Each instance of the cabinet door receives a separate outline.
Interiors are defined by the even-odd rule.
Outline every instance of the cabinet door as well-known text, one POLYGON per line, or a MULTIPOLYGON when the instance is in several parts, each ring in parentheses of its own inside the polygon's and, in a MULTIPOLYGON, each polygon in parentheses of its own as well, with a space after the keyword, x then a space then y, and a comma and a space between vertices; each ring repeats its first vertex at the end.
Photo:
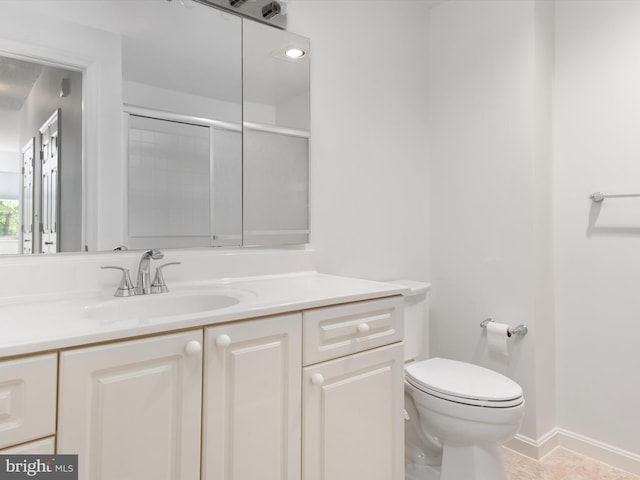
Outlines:
POLYGON ((55 434, 56 424, 57 354, 47 354, 22 358, 0 362, 0 449, 53 434, 55 434))
POLYGON ((301 315, 293 314, 258 320, 230 324, 207 329, 205 335, 205 395, 203 449, 203 480, 292 480, 300 478, 301 409, 301 315))
POLYGON ((61 354, 57 453, 79 454, 79 478, 89 480, 139 480, 143 479, 164 480, 195 480, 199 478, 202 356, 202 330, 154 337, 68 351, 61 354))
POLYGON ((303 374, 304 435, 303 444, 303 480, 400 480, 404 479, 403 382, 403 348, 401 343, 390 345, 304 368, 303 374))

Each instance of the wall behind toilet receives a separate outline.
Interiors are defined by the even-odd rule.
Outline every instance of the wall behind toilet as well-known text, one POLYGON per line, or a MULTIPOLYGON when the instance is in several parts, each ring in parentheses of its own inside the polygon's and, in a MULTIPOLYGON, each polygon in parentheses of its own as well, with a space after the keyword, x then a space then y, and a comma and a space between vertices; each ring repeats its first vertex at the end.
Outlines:
POLYGON ((552 4, 548 2, 460 1, 452 0, 436 5, 429 14, 429 106, 431 121, 429 125, 432 203, 430 228, 432 241, 431 354, 481 364, 510 376, 524 388, 527 408, 521 433, 534 440, 555 426, 554 357, 550 180, 552 29, 552 4), (529 328, 528 336, 512 340, 509 359, 488 355, 486 334, 478 324, 488 316, 514 326, 524 322, 529 328))

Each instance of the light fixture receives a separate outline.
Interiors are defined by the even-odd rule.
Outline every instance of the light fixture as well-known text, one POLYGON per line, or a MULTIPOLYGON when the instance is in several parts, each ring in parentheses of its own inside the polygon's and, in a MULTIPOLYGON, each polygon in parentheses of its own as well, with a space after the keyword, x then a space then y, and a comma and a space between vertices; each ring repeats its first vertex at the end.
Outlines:
POLYGON ((268 20, 281 13, 282 9, 280 3, 276 1, 272 1, 264 6, 262 9, 262 14, 263 18, 268 20))
POLYGON ((291 59, 298 59, 303 57, 306 53, 306 52, 299 48, 295 47, 292 47, 285 50, 285 56, 291 59))

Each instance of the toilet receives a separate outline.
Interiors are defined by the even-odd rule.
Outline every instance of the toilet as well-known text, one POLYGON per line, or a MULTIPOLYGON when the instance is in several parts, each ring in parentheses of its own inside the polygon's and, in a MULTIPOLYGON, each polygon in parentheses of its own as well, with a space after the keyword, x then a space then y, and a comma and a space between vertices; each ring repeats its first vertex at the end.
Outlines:
POLYGON ((405 480, 506 480, 501 449, 502 444, 514 437, 520 428, 525 406, 522 388, 514 381, 496 372, 473 364, 442 358, 427 358, 428 319, 426 301, 429 284, 401 280, 393 282, 410 288, 410 293, 405 294, 405 383, 405 480))

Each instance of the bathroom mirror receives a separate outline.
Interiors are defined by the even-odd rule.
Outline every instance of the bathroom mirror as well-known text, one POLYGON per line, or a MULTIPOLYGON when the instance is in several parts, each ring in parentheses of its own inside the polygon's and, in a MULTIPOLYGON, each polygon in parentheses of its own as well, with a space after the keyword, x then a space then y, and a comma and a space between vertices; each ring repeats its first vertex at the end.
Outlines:
MULTIPOLYGON (((301 63, 283 60, 273 63, 275 48, 268 47, 259 54, 242 51, 243 21, 238 17, 189 0, 93 0, 3 0, 0 18, 0 55, 81 73, 82 82, 72 86, 71 93, 82 91, 83 119, 76 143, 81 146, 81 165, 62 167, 58 173, 60 190, 56 205, 65 209, 65 180, 83 188, 71 204, 76 205, 76 231, 65 234, 71 223, 63 210, 56 218, 60 238, 74 238, 74 245, 59 241, 55 251, 105 251, 124 244, 127 248, 211 246, 304 243, 308 237, 307 205, 308 137, 308 55, 301 63), (266 164, 274 159, 264 159, 260 173, 250 159, 249 177, 243 178, 242 149, 273 152, 276 160, 292 157, 285 162, 266 164), (243 123, 246 131, 256 124, 290 128, 296 135, 274 134, 258 127, 254 140, 243 140, 243 123), (267 97, 293 85, 307 89, 285 108, 283 98, 267 97), (285 80, 295 64, 307 73, 291 84, 285 80), (306 123, 278 123, 285 115, 306 118, 306 123), (261 85, 255 96, 252 92, 255 84, 261 85)), ((277 33, 281 43, 299 44, 300 37, 262 25, 243 41, 267 46, 269 33, 277 33)), ((17 193, 29 185, 21 175, 25 144, 11 147, 9 163, 19 164, 11 178, 20 177, 17 193)), ((29 231, 26 220, 30 208, 18 207, 21 227, 16 242, 21 250, 29 231)), ((64 107, 60 107, 60 130, 62 138, 73 139, 64 107)), ((35 134, 36 164, 41 147, 35 134)), ((254 22, 244 20, 245 30, 252 30, 254 22)), ((42 201, 35 197, 31 206, 37 210, 42 201)), ((39 217, 33 223, 33 231, 41 229, 39 217)), ((15 198, 17 189, 4 188, 15 198)), ((8 177, 0 175, 0 189, 8 177)), ((59 151, 64 163, 67 151, 59 151)), ((25 131, 19 138, 30 137, 25 131)))

